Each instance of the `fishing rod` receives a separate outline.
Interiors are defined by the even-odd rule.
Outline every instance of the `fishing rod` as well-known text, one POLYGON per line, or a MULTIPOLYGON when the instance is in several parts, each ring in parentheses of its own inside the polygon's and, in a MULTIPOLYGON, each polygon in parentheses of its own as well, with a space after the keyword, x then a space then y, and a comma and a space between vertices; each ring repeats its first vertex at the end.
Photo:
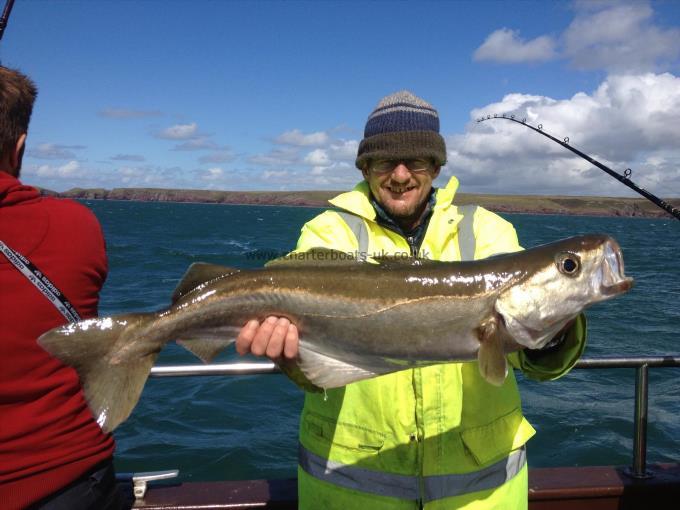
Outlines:
POLYGON ((10 15, 14 4, 14 0, 6 0, 5 6, 2 14, 0 17, 0 40, 1 40, 9 20, 10 15))
POLYGON ((494 114, 493 116, 489 115, 477 119, 477 123, 495 119, 505 119, 523 125, 552 140, 604 171, 658 206, 671 215, 680 221, 680 209, 673 207, 670 204, 637 185, 629 178, 632 172, 628 167, 622 175, 570 145, 568 136, 560 140, 544 131, 541 123, 536 127, 527 123, 525 117, 521 121, 516 119, 514 115, 508 115, 504 114, 500 115, 494 114))

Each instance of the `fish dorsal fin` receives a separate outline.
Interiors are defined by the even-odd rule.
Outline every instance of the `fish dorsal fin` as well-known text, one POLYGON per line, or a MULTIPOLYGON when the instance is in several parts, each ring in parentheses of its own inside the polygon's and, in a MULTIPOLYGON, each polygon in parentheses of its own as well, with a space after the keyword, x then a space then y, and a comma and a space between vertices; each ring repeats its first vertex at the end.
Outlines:
POLYGON ((266 264, 267 267, 278 266, 278 267, 307 266, 317 266, 329 265, 333 266, 344 265, 354 265, 364 263, 357 259, 355 254, 322 247, 317 247, 304 252, 294 252, 282 257, 272 260, 266 264))
POLYGON ((173 305, 179 299, 185 295, 203 284, 238 273, 241 270, 224 266, 200 262, 192 264, 187 270, 172 295, 172 301, 173 305))

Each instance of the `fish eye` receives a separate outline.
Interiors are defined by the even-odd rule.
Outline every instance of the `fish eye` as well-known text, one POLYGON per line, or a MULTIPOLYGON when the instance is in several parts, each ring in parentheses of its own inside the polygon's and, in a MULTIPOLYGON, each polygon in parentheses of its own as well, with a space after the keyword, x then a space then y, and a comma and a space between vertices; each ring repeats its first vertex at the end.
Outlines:
POLYGON ((581 263, 580 258, 576 254, 567 252, 559 254, 556 261, 557 267, 560 272, 568 276, 575 276, 580 271, 581 263))

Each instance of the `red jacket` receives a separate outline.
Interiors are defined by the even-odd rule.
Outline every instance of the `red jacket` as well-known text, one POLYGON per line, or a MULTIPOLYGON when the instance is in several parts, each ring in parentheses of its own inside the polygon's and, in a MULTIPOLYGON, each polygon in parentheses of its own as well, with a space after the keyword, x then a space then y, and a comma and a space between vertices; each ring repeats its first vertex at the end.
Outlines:
MULTIPOLYGON (((85 402, 76 372, 52 357, 37 344, 36 340, 43 332, 65 323, 65 317, 0 253, 0 507, 4 509, 20 509, 49 495, 73 481, 95 465, 113 456, 114 442, 111 435, 102 433, 85 402)), ((97 316, 98 295, 107 275, 107 262, 103 237, 99 223, 90 210, 74 201, 41 197, 36 189, 23 185, 13 177, 0 170, 0 240, 32 261, 72 303, 82 318, 97 316)))

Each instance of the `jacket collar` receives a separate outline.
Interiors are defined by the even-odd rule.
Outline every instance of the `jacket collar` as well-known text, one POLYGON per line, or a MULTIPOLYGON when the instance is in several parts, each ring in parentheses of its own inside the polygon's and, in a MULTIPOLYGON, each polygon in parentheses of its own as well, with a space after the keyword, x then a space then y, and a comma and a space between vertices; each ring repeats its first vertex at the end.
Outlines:
MULTIPOLYGON (((371 221, 376 221, 376 212, 371 204, 370 197, 370 190, 366 181, 362 181, 355 186, 353 190, 339 195, 330 200, 329 203, 338 208, 342 209, 371 221)), ((459 185, 457 178, 452 176, 445 187, 437 189, 434 208, 436 210, 442 210, 450 207, 459 185)))

